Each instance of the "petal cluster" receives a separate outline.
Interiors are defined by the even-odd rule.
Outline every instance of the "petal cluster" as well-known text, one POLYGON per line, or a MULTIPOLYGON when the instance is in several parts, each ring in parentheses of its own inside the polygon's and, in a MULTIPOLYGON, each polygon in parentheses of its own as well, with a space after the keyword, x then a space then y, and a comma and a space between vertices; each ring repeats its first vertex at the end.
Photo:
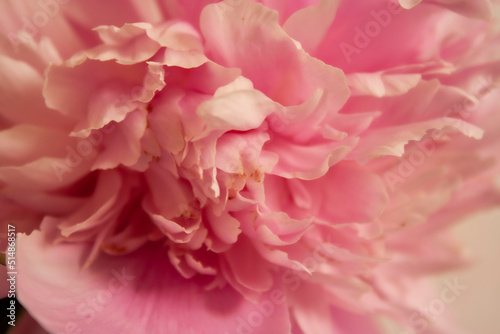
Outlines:
MULTIPOLYGON (((280 333, 307 334, 330 333, 383 333, 378 319, 384 316, 411 328, 411 315, 430 297, 417 288, 422 277, 466 264, 460 248, 448 234, 448 227, 469 213, 500 203, 500 193, 494 181, 500 171, 498 150, 500 65, 499 4, 497 0, 415 1, 400 0, 350 1, 323 0, 311 1, 237 0, 213 1, 139 0, 40 1, 17 0, 0 4, 3 20, 0 24, 0 223, 18 226, 18 297, 36 321, 50 333, 280 333)), ((425 326, 413 329, 423 333, 447 333, 447 323, 441 318, 431 325, 424 317, 425 326)))

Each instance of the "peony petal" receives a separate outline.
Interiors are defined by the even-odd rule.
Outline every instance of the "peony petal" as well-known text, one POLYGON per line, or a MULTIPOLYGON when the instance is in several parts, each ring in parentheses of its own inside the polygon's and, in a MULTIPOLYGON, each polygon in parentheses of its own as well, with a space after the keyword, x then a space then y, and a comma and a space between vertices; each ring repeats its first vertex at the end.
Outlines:
POLYGON ((253 292, 259 292, 269 291, 273 285, 273 278, 266 262, 260 257, 247 238, 242 236, 234 246, 223 255, 229 266, 229 270, 234 277, 237 283, 250 290, 253 292))
POLYGON ((79 125, 75 128, 76 132, 92 129, 99 129, 111 121, 120 121, 124 119, 126 114, 135 109, 137 100, 141 99, 144 91, 143 84, 144 79, 151 72, 150 76, 154 77, 158 76, 157 69, 152 69, 143 63, 128 66, 125 72, 123 66, 112 61, 104 62, 89 60, 82 56, 76 56, 64 66, 49 66, 46 76, 46 81, 43 93, 48 106, 59 111, 64 114, 79 121, 79 125))
POLYGON ((44 157, 21 166, 15 167, 8 166, 4 167, 0 167, 0 181, 17 188, 31 191, 38 190, 42 190, 46 191, 55 190, 72 184, 87 174, 92 160, 92 156, 83 156, 70 147, 66 158, 50 158, 44 157))
POLYGON ((42 232, 34 232, 30 236, 18 235, 18 295, 22 303, 46 329, 52 332, 61 332, 78 329, 86 333, 98 332, 115 333, 131 332, 136 333, 153 333, 159 329, 172 334, 195 334, 203 332, 209 334, 232 333, 242 326, 250 327, 252 312, 257 312, 262 320, 256 333, 270 333, 285 334, 290 332, 290 323, 286 303, 272 303, 268 293, 256 302, 266 307, 261 311, 263 307, 245 300, 229 287, 208 291, 204 290, 202 281, 197 279, 187 280, 179 276, 165 258, 166 249, 156 243, 130 254, 118 257, 106 255, 101 255, 90 268, 82 271, 78 263, 87 248, 84 244, 63 243, 55 246, 48 243, 42 232), (197 322, 189 321, 192 317, 196 318, 197 322), (51 299, 50 306, 45 303, 51 299))
POLYGON ((301 145, 295 144, 277 137, 263 148, 277 154, 279 159, 277 164, 271 173, 288 178, 298 178, 308 180, 317 178, 325 174, 331 166, 335 164, 345 157, 352 149, 356 141, 354 138, 349 138, 342 142, 328 142, 312 145, 301 145))
POLYGON ((214 98, 200 104, 197 110, 198 115, 207 122, 208 130, 212 131, 216 129, 227 130, 238 130, 243 131, 253 129, 259 127, 266 117, 281 107, 277 104, 258 91, 254 89, 250 80, 240 77, 232 83, 226 86, 219 88, 215 93, 214 98))
POLYGON ((336 14, 337 8, 340 2, 339 0, 321 0, 317 5, 313 5, 297 11, 290 16, 283 25, 283 29, 293 38, 300 42, 302 46, 307 52, 312 53, 320 43, 326 33, 336 14))
POLYGON ((410 9, 414 7, 423 1, 421 0, 399 0, 399 2, 403 8, 408 9, 410 9))
POLYGON ((311 193, 315 196, 321 197, 320 202, 323 206, 318 217, 330 223, 339 223, 370 222, 379 217, 384 211, 389 201, 388 196, 379 177, 366 170, 361 167, 347 163, 341 163, 331 168, 324 180, 318 180, 312 181, 311 193), (329 189, 322 194, 317 192, 314 187, 320 187, 319 182, 327 182, 336 186, 329 189))
POLYGON ((208 53, 215 61, 228 67, 236 67, 241 68, 243 76, 251 80, 255 88, 282 105, 287 106, 301 104, 312 96, 319 87, 328 90, 326 105, 333 112, 341 107, 349 95, 344 75, 341 70, 329 66, 311 57, 302 50, 297 48, 296 44, 278 24, 278 13, 267 8, 260 4, 249 1, 240 1, 236 3, 226 1, 208 6, 202 12, 200 20, 201 30, 207 42, 206 48, 208 53), (259 41, 258 46, 252 42, 243 43, 240 41, 259 41))
POLYGON ((301 283, 301 288, 296 291, 291 299, 292 309, 293 315, 304 334, 331 333, 340 334, 341 332, 334 324, 330 312, 329 305, 330 303, 328 294, 319 287, 302 282, 301 283))
POLYGON ((113 211, 118 211, 118 195, 122 187, 122 178, 120 174, 114 171, 105 171, 99 174, 94 192, 88 200, 70 216, 65 218, 59 226, 62 236, 67 237, 74 233, 91 229, 108 222, 113 211))
POLYGON ((216 216, 210 209, 207 213, 207 222, 210 226, 215 236, 216 236, 223 242, 229 244, 233 244, 238 240, 238 236, 241 232, 240 227, 240 222, 236 219, 226 212, 222 212, 220 216, 216 216))
POLYGON ((355 73, 347 76, 348 84, 356 90, 352 95, 357 95, 370 94, 378 97, 398 95, 406 93, 417 85, 421 80, 421 74, 395 74, 373 73, 355 73))
POLYGON ((3 156, 0 165, 21 165, 42 157, 47 156, 55 157, 64 155, 65 151, 64 149, 68 142, 68 134, 60 130, 44 128, 32 125, 21 124, 2 131, 0 131, 0 154, 3 156))
MULTIPOLYGON (((426 2, 437 4, 445 7, 464 15, 471 17, 485 20, 489 20, 491 18, 493 10, 492 5, 490 0, 467 1, 468 0, 423 0, 426 2)), ((399 0, 399 2, 403 8, 410 9, 423 1, 421 0, 399 0)))
POLYGON ((349 158, 364 163, 372 159, 385 155, 401 156, 404 152, 405 145, 414 140, 418 141, 424 138, 429 130, 435 130, 432 135, 433 146, 435 141, 442 140, 445 132, 460 132, 465 135, 479 140, 483 136, 483 131, 479 128, 462 120, 448 117, 444 117, 441 119, 437 119, 424 122, 411 124, 383 129, 370 131, 364 136, 354 151, 350 154, 349 158))
POLYGON ((352 333, 375 334, 383 334, 375 319, 371 317, 366 314, 358 314, 351 312, 347 312, 339 307, 335 307, 331 306, 331 313, 334 320, 333 320, 336 325, 340 330, 340 333, 352 333))
POLYGON ((124 65, 144 62, 150 58, 160 49, 160 45, 156 42, 147 37, 146 32, 148 29, 152 29, 152 25, 145 23, 137 23, 133 24, 126 24, 120 28, 112 26, 100 26, 93 29, 98 32, 101 39, 104 43, 92 49, 85 51, 85 55, 90 58, 102 61, 115 60, 119 63, 124 65))
POLYGON ((161 104, 161 107, 154 108, 152 112, 148 114, 148 124, 153 130, 161 147, 174 154, 178 153, 183 149, 185 144, 181 115, 182 111, 178 105, 178 101, 183 97, 180 95, 173 95, 166 102, 161 104))
POLYGON ((20 124, 34 124, 42 126, 66 128, 71 123, 57 112, 46 107, 41 92, 43 85, 43 76, 32 67, 28 63, 0 55, 0 67, 2 70, 0 73, 0 115, 10 121, 20 124), (24 97, 30 96, 29 100, 24 97))
POLYGON ((112 124, 103 136, 103 150, 98 157, 92 166, 92 170, 99 169, 109 169, 114 168, 121 164, 125 166, 133 166, 138 160, 142 154, 140 140, 145 132, 147 124, 147 112, 144 110, 136 110, 129 113, 123 121, 117 124, 112 124))

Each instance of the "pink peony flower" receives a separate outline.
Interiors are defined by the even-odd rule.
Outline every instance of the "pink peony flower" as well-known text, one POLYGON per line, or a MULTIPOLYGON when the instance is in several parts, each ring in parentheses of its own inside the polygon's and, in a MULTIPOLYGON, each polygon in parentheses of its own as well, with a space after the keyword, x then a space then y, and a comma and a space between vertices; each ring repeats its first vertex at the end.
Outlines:
MULTIPOLYGON (((19 0, 0 2, 0 195, 2 234, 10 224, 17 230, 16 295, 35 320, 50 333, 286 334, 383 333, 380 318, 389 318, 419 333, 451 333, 444 315, 432 320, 418 313, 420 305, 432 299, 422 278, 467 263, 447 227, 471 212, 500 203, 499 189, 493 181, 500 171, 498 163, 500 48, 498 29, 499 2, 495 0, 260 1, 238 0, 213 1, 148 0, 108 1, 19 0)), ((463 286, 458 280, 448 282, 447 301, 463 286)))

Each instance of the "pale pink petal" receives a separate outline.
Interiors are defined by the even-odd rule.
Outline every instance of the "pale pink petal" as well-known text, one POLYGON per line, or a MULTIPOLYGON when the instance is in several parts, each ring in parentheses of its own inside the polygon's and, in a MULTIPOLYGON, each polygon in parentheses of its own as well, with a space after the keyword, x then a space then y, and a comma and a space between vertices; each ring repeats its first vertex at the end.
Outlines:
POLYGON ((400 95, 405 93, 416 86, 421 80, 421 74, 395 74, 373 73, 355 73, 347 76, 348 84, 356 90, 352 94, 370 94, 379 97, 396 95, 400 95))
POLYGON ((126 24, 120 28, 113 26, 100 26, 95 28, 100 38, 104 43, 96 47, 85 52, 86 56, 92 59, 104 61, 115 59, 119 63, 126 65, 143 62, 150 58, 160 49, 160 45, 146 36, 146 31, 153 28, 150 24, 144 23, 137 23, 133 24, 126 24))
POLYGON ((68 143, 67 139, 68 133, 54 129, 49 129, 32 125, 22 124, 0 131, 0 154, 2 154, 2 159, 0 165, 21 165, 44 156, 62 156, 65 152, 65 147, 68 143))
POLYGON ((114 168, 119 165, 131 166, 135 164, 141 155, 141 145, 140 140, 143 135, 147 125, 146 117, 147 113, 145 110, 136 110, 129 113, 122 122, 113 124, 113 127, 103 135, 103 148, 101 153, 94 163, 91 169, 107 169, 114 168))
POLYGON ((44 157, 20 166, 10 166, 0 167, 0 181, 6 184, 17 187, 20 189, 41 190, 48 191, 58 189, 62 187, 70 185, 77 181, 88 173, 92 159, 78 154, 74 149, 70 147, 65 158, 50 158, 44 157))
POLYGON ((201 29, 207 41, 207 51, 217 62, 230 67, 237 67, 241 68, 243 76, 251 80, 256 88, 277 102, 285 106, 300 104, 310 98, 319 87, 323 87, 331 91, 326 105, 333 110, 340 108, 347 98, 349 94, 342 71, 327 65, 312 58, 302 50, 298 49, 295 43, 278 24, 278 13, 258 4, 248 1, 243 1, 234 6, 225 2, 207 6, 201 14, 201 29), (259 48, 251 43, 241 43, 241 40, 259 40, 259 48))
POLYGON ((0 73, 0 115, 10 121, 18 123, 36 124, 42 126, 56 127, 59 126, 63 127, 71 123, 54 110, 46 108, 41 94, 41 90, 43 86, 43 76, 27 63, 0 54, 0 66, 2 70, 0 73), (30 96, 29 100, 24 97, 30 96))
POLYGON ((459 119, 444 117, 444 118, 406 125, 371 131, 364 136, 354 151, 350 154, 350 158, 364 163, 372 159, 385 155, 390 155, 401 156, 404 151, 405 145, 412 141, 419 141, 431 130, 433 130, 430 141, 441 141, 446 140, 445 133, 454 132, 460 132, 465 135, 479 140, 483 136, 483 131, 479 128, 471 124, 459 119))
POLYGON ((280 105, 274 102, 258 91, 253 89, 252 83, 247 79, 241 77, 232 83, 217 90, 213 98, 201 104, 197 109, 197 113, 201 118, 207 122, 208 130, 212 131, 216 129, 227 130, 231 129, 243 131, 259 127, 266 117, 273 112, 280 109, 280 105))
POLYGON ((322 180, 312 181, 311 196, 316 197, 323 205, 318 216, 327 222, 336 223, 371 222, 382 214, 386 207, 389 201, 386 191, 383 189, 382 182, 379 177, 355 165, 347 163, 342 163, 333 167, 325 176, 325 180, 337 186, 327 190, 322 194, 314 190, 320 188, 320 183, 326 181, 322 180))
POLYGON ((271 173, 289 178, 314 179, 319 177, 325 174, 331 166, 343 159, 352 149, 356 141, 352 138, 342 142, 328 142, 312 145, 302 145, 291 143, 278 137, 265 146, 265 149, 276 154, 279 158, 278 163, 271 173))
MULTIPOLYGON (((423 0, 426 2, 437 4, 448 8, 461 14, 476 18, 487 20, 491 18, 492 14, 492 5, 490 0, 466 1, 468 0, 433 0, 427 1, 423 0)), ((423 1, 421 0, 399 0, 400 4, 406 9, 410 9, 423 1)))
POLYGON ((339 0, 321 0, 318 4, 310 6, 295 12, 287 19, 282 28, 293 38, 301 43, 301 45, 306 51, 311 52, 320 44, 326 33, 336 14, 336 10, 340 2, 339 0))

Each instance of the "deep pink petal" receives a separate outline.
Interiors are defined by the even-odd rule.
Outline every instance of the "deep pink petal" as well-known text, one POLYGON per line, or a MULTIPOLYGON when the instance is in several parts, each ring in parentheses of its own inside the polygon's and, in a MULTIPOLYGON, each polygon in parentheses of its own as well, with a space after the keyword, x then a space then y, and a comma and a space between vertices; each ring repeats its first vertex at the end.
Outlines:
POLYGON ((204 282, 198 279, 187 280, 179 276, 168 262, 163 246, 151 245, 131 254, 118 257, 106 255, 100 256, 91 267, 82 271, 79 263, 89 248, 82 244, 68 244, 50 245, 41 232, 34 232, 31 236, 19 235, 18 240, 18 268, 19 298, 23 304, 45 328, 52 332, 63 332, 69 328, 78 328, 87 333, 95 332, 118 333, 128 332, 139 333, 153 333, 159 329, 172 334, 237 332, 239 326, 250 326, 252 312, 258 312, 257 321, 262 318, 260 326, 253 328, 255 333, 289 333, 290 325, 286 304, 271 304, 269 295, 263 295, 258 302, 274 311, 259 311, 259 307, 244 299, 229 287, 209 291, 203 290, 204 282), (50 299, 50 307, 45 303, 50 299), (38 261, 41 256, 45 261, 38 261))

